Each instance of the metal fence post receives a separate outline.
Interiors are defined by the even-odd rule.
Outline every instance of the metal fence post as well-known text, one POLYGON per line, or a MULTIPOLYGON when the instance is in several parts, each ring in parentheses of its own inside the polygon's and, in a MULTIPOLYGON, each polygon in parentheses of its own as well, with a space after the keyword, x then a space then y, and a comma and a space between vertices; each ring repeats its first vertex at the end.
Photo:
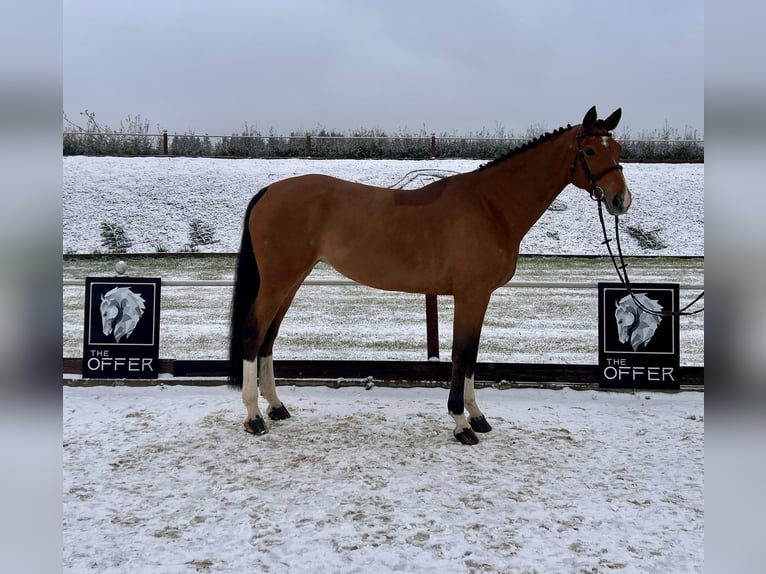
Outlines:
POLYGON ((436 155, 436 138, 435 133, 431 133, 431 159, 435 159, 436 155))
POLYGON ((311 135, 307 133, 306 138, 306 149, 307 157, 310 158, 312 157, 312 146, 311 135))
POLYGON ((167 130, 163 129, 162 135, 163 145, 163 155, 169 155, 168 152, 168 137, 167 130))

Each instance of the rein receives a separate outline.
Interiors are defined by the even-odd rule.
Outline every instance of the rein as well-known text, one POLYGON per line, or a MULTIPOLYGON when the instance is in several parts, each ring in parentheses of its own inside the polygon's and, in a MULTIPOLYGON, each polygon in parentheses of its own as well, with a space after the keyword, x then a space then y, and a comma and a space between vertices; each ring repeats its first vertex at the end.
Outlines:
POLYGON ((615 236, 619 260, 619 266, 610 244, 612 239, 608 238, 606 226, 604 218, 601 198, 597 199, 599 217, 604 237, 602 244, 606 245, 609 254, 619 279, 628 292, 636 306, 646 313, 661 317, 683 316, 694 315, 704 311, 704 307, 691 311, 688 309, 704 297, 704 291, 700 292, 691 302, 678 311, 658 311, 650 309, 640 302, 634 293, 630 283, 627 271, 627 265, 625 262, 621 247, 619 231, 619 221, 618 216, 614 216, 615 224, 615 236))
POLYGON ((640 302, 634 293, 630 283, 620 241, 618 216, 614 216, 615 224, 615 234, 618 256, 617 258, 613 252, 610 244, 613 239, 609 239, 604 218, 602 204, 605 197, 605 190, 596 183, 601 177, 614 170, 622 171, 623 167, 617 163, 604 169, 593 175, 589 168, 580 142, 582 138, 596 135, 611 137, 611 133, 597 134, 585 132, 576 136, 578 148, 576 158, 571 171, 573 173, 579 159, 579 161, 590 187, 589 191, 591 198, 597 202, 599 217, 604 237, 602 244, 606 245, 609 254, 619 279, 628 292, 636 306, 644 312, 655 316, 664 317, 694 315, 704 311, 704 307, 689 312, 692 306, 704 297, 704 290, 688 304, 678 311, 658 311, 650 309, 640 302), (617 261, 619 257, 619 266, 617 261))

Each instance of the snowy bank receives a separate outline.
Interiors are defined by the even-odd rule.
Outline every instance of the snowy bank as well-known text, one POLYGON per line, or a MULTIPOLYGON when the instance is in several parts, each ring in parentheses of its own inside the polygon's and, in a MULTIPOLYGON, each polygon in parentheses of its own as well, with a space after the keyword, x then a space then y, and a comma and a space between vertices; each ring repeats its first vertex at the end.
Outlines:
MULTIPOLYGON (((190 242, 190 223, 197 220, 213 230, 217 243, 199 247, 200 251, 232 253, 238 250, 245 208, 254 193, 274 181, 301 174, 321 173, 367 184, 388 187, 396 184, 414 170, 438 170, 444 172, 464 172, 473 170, 485 162, 474 160, 323 160, 293 159, 281 160, 186 158, 131 158, 74 156, 63 158, 63 248, 65 253, 92 253, 106 250, 101 243, 100 224, 106 222, 123 227, 132 244, 129 252, 183 251, 190 242)), ((623 229, 633 227, 651 236, 665 247, 647 248, 628 233, 622 234, 626 255, 700 256, 704 255, 704 164, 624 164, 624 173, 633 193, 634 201, 629 213, 621 218, 623 229)), ((556 211, 549 210, 533 228, 522 243, 522 254, 605 255, 596 209, 586 192, 569 185, 558 198, 556 211)), ((415 179, 411 185, 421 185, 427 181, 415 179)))

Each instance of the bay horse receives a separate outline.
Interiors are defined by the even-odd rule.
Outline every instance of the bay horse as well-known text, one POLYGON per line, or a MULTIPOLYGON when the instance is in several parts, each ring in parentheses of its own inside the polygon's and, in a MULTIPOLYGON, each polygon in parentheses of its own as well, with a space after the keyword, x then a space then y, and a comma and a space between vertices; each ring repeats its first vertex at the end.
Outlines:
POLYGON ((626 213, 632 200, 619 163, 622 147, 611 135, 621 117, 620 108, 605 119, 598 119, 595 105, 586 113, 581 124, 559 128, 525 144, 471 172, 454 175, 413 190, 380 188, 321 175, 304 175, 281 180, 259 191, 248 204, 237 264, 231 314, 230 353, 230 386, 242 390, 242 399, 248 413, 243 425, 246 431, 258 435, 269 431, 257 402, 259 390, 268 403, 267 415, 274 421, 291 417, 277 395, 271 353, 282 321, 299 287, 318 261, 324 261, 350 279, 377 289, 454 297, 451 381, 447 406, 455 425, 453 435, 463 444, 478 444, 477 433, 490 432, 491 426, 475 402, 474 373, 482 325, 491 294, 514 276, 522 238, 569 183, 588 191, 593 198, 603 202, 612 216, 626 213))

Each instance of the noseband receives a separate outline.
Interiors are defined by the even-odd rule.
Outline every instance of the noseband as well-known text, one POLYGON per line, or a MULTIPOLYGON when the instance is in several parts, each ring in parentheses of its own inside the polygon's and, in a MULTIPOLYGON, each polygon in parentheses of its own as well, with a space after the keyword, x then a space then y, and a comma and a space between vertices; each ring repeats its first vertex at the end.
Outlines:
POLYGON ((594 200, 599 201, 603 199, 605 195, 604 189, 597 184, 598 180, 611 171, 618 170, 622 171, 623 167, 618 162, 600 171, 594 175, 591 171, 585 158, 585 153, 581 146, 581 139, 587 137, 592 136, 611 137, 611 133, 601 134, 583 133, 576 136, 578 148, 575 163, 572 169, 573 173, 578 159, 589 184, 589 189, 590 197, 594 200))

